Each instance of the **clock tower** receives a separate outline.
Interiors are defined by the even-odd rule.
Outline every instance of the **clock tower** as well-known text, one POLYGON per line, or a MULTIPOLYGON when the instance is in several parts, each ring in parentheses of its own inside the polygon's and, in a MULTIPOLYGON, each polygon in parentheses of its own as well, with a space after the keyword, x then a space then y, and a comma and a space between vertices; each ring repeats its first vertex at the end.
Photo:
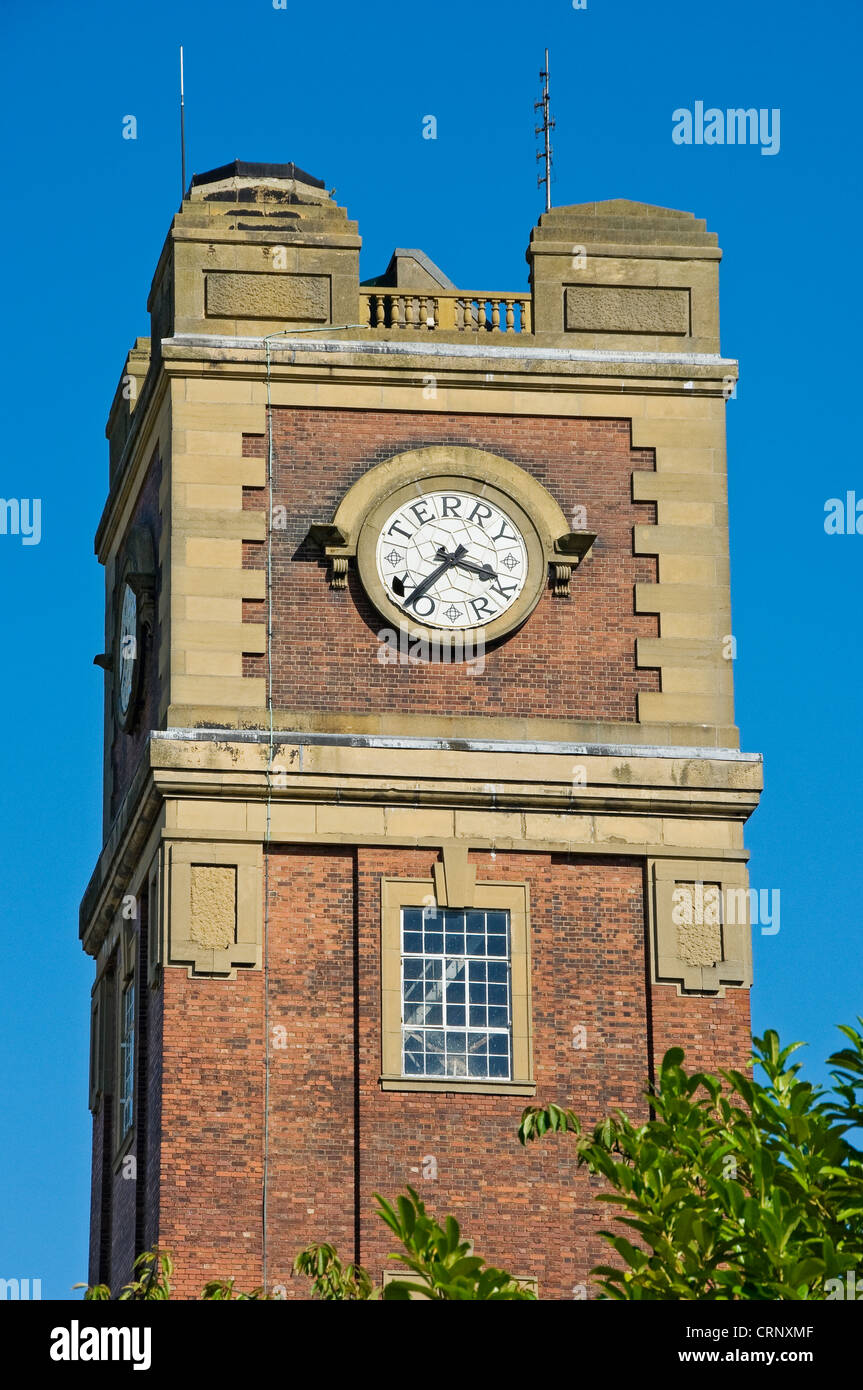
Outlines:
POLYGON ((109 417, 109 491, 95 543, 106 577, 104 844, 81 906, 81 942, 94 961, 90 1089, 94 1133, 90 1281, 123 1283, 138 1252, 157 1244, 174 1252, 178 1294, 193 1298, 210 1277, 306 1296, 290 1265, 303 1245, 326 1239, 381 1280, 391 1242, 371 1199, 414 1185, 435 1214, 454 1213, 484 1258, 536 1283, 540 1298, 571 1299, 601 1256, 593 1185, 564 1145, 522 1150, 515 1135, 522 1109, 534 1099, 570 1104, 591 1121, 618 1107, 644 1114, 643 1088, 668 1046, 682 1045, 692 1066, 742 1065, 748 1055, 751 964, 744 824, 759 800, 761 758, 741 751, 733 713, 724 414, 737 366, 719 353, 717 239, 692 214, 621 200, 551 209, 530 233, 528 290, 461 290, 419 249, 397 249, 382 275, 360 282, 358 230, 319 180, 295 166, 234 163, 195 177, 167 236, 149 295, 151 330, 129 352, 109 417))

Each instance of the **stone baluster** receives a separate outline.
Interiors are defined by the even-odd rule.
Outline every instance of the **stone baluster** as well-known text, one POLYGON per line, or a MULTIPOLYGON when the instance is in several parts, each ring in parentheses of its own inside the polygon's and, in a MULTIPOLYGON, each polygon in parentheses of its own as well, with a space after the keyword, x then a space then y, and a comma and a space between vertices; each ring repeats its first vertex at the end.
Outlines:
POLYGON ((506 308, 506 332, 514 332, 514 301, 508 298, 505 300, 506 308))

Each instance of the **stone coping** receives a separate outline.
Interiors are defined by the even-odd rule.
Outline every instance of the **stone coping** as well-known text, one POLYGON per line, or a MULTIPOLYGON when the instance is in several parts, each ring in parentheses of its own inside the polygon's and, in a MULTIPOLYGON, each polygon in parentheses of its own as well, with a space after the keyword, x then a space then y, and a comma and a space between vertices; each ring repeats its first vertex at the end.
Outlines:
POLYGON ((762 764, 762 755, 728 748, 635 744, 600 744, 554 741, 523 741, 500 739, 452 738, 311 732, 305 731, 205 727, 201 728, 173 728, 151 731, 150 740, 258 743, 272 741, 281 745, 291 743, 314 746, 355 747, 503 753, 532 753, 606 757, 692 759, 762 764))
MULTIPOLYGON (((565 348, 512 345, 494 345, 485 341, 486 335, 472 335, 481 338, 481 342, 468 345, 432 342, 430 334, 408 341, 376 338, 370 328, 368 337, 347 339, 293 337, 278 335, 258 338, 184 333, 162 340, 162 347, 182 347, 225 350, 264 351, 269 341, 271 354, 277 352, 369 353, 383 355, 416 355, 461 358, 495 358, 503 360, 543 360, 567 362, 621 363, 725 367, 737 367, 737 360, 712 353, 698 353, 565 348)), ((340 331, 340 325, 316 330, 331 332, 340 331)))

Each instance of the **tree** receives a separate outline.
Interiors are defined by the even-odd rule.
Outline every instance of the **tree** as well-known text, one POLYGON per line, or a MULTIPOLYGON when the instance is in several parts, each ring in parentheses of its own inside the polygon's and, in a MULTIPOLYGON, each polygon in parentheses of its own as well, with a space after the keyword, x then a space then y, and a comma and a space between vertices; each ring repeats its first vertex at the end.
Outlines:
POLYGON ((863 1258, 863 1154, 848 1137, 863 1124, 863 1034, 844 1025, 840 1030, 852 1045, 828 1058, 833 1084, 829 1091, 798 1079, 799 1065, 788 1060, 801 1044, 781 1048, 774 1030, 754 1042, 754 1057, 767 1079, 762 1083, 733 1069, 714 1074, 684 1071, 681 1049, 667 1051, 656 1084, 646 1092, 653 1113, 647 1121, 635 1123, 619 1112, 585 1134, 574 1112, 552 1105, 526 1108, 518 1133, 524 1145, 552 1131, 574 1134, 579 1164, 604 1177, 611 1189, 595 1198, 619 1209, 616 1222, 635 1234, 600 1232, 622 1262, 621 1268, 601 1264, 592 1271, 605 1297, 617 1300, 818 1300, 844 1296, 845 1277, 863 1258))

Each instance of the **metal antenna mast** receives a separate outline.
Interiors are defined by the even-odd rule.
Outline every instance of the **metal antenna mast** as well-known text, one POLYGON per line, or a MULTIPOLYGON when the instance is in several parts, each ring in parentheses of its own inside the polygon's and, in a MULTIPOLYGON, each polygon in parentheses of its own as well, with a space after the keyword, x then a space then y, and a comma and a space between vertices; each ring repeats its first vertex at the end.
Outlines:
POLYGON ((545 48, 545 69, 538 74, 543 81, 543 91, 541 100, 533 104, 535 111, 542 110, 543 120, 540 126, 535 127, 535 135, 544 135, 544 149, 536 154, 536 159, 545 161, 545 173, 537 178, 537 186, 541 187, 545 184, 545 199, 546 211, 551 210, 551 171, 553 154, 550 139, 550 132, 555 126, 555 121, 550 118, 549 89, 549 49, 545 48))
POLYGON ((183 47, 181 44, 180 51, 180 133, 181 155, 181 178, 182 182, 181 193, 181 203, 185 196, 186 184, 186 165, 185 142, 184 113, 184 80, 183 47))

